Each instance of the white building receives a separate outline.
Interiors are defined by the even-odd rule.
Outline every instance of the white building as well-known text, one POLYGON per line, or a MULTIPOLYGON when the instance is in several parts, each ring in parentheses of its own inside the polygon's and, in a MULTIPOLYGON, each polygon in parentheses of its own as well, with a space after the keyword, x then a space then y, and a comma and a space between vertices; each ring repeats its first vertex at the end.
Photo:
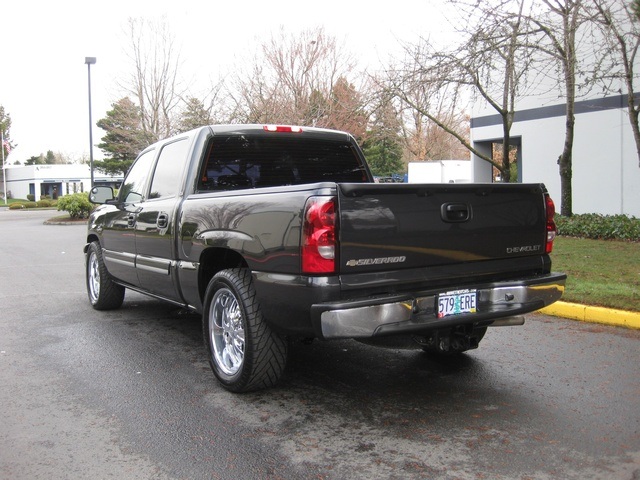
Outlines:
MULTIPOLYGON (((605 33, 597 28, 596 20, 580 23, 576 35, 576 83, 575 126, 572 159, 572 209, 573 213, 625 214, 640 217, 640 167, 638 154, 628 115, 623 63, 618 52, 609 51, 608 56, 603 57, 604 47, 610 47, 615 37, 612 33, 605 33), (606 82, 591 84, 586 81, 591 75, 606 78, 606 82), (604 68, 607 72, 598 72, 598 68, 604 68)), ((564 147, 566 123, 566 101, 563 82, 557 80, 561 72, 558 66, 548 66, 523 77, 518 90, 527 94, 517 98, 514 121, 511 129, 512 143, 518 147, 518 182, 541 182, 546 185, 559 212, 561 208, 561 184, 558 161, 564 147)), ((489 154, 491 141, 500 142, 503 136, 501 120, 485 102, 479 102, 473 106, 471 124, 471 141, 482 153, 489 154)), ((613 0, 604 4, 617 28, 629 35, 628 47, 640 32, 629 2, 625 0, 613 0)), ((475 156, 472 160, 475 181, 491 181, 491 169, 488 163, 475 156)), ((496 85, 503 86, 504 71, 496 71, 496 85)), ((585 3, 574 7, 590 14, 590 6, 585 3)), ((640 71, 640 57, 635 57, 635 72, 640 71)), ((561 33, 560 19, 557 26, 561 33)), ((637 85, 638 73, 634 79, 637 85)))
MULTIPOLYGON (((623 63, 619 52, 609 51, 604 58, 605 47, 616 45, 614 33, 600 31, 595 20, 580 23, 576 35, 576 76, 578 96, 575 107, 575 127, 572 158, 572 211, 576 213, 625 214, 640 217, 640 162, 628 115, 623 63), (602 83, 589 84, 586 80, 592 76, 605 78, 602 83), (599 68, 607 70, 597 73, 599 68)), ((514 122, 511 129, 512 143, 518 147, 518 182, 541 182, 546 185, 559 212, 561 208, 561 190, 558 160, 563 150, 566 124, 564 88, 557 78, 562 73, 554 66, 549 66, 523 78, 527 83, 519 86, 519 91, 528 93, 517 100, 514 122)), ((483 153, 490 154, 491 142, 499 142, 503 136, 501 120, 486 103, 478 102, 473 108, 471 123, 471 142, 483 153)), ((613 0, 603 4, 616 28, 627 36, 627 45, 630 50, 640 30, 629 1, 613 0)), ((489 164, 478 157, 472 156, 474 181, 491 181, 492 170, 489 164)), ((590 13, 591 4, 573 5, 584 13, 590 13)), ((640 71, 640 57, 630 56, 634 61, 634 72, 640 71)), ((496 71, 496 85, 502 85, 503 72, 496 71)), ((639 78, 637 73, 633 80, 637 83, 639 78)))
MULTIPOLYGON (((55 198, 73 193, 89 191, 91 183, 91 174, 89 164, 75 164, 63 165, 55 164, 51 165, 7 166, 5 171, 6 179, 6 188, 11 197, 26 199, 28 195, 33 195, 35 200, 39 200, 43 197, 55 198)), ((94 169, 94 183, 97 184, 118 187, 123 180, 122 176, 113 177, 101 173, 94 169)))
MULTIPOLYGON (((635 144, 626 109, 626 97, 622 95, 579 100, 576 104, 575 138, 573 148, 572 208, 574 213, 626 214, 640 217, 640 166, 635 144)), ((559 211, 561 206, 558 158, 562 152, 565 136, 565 104, 545 104, 543 99, 527 98, 526 103, 528 108, 517 110, 511 132, 513 144, 518 145, 518 182, 541 182, 546 185, 559 211)), ((502 124, 499 116, 489 114, 487 109, 476 113, 471 120, 471 139, 474 146, 484 153, 490 154, 492 141, 502 141, 502 124)), ((492 181, 492 170, 490 164, 473 155, 472 161, 473 177, 476 182, 492 181)))

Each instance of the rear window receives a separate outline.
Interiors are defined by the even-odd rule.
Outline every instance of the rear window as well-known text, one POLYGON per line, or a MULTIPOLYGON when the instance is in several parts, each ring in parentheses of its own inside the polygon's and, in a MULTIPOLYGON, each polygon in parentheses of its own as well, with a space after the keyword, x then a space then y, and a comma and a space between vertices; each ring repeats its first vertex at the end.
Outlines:
POLYGON ((325 181, 357 183, 367 182, 366 170, 352 145, 346 142, 304 138, 294 134, 285 136, 246 135, 218 136, 213 137, 210 143, 198 187, 198 191, 227 190, 312 183, 325 181))

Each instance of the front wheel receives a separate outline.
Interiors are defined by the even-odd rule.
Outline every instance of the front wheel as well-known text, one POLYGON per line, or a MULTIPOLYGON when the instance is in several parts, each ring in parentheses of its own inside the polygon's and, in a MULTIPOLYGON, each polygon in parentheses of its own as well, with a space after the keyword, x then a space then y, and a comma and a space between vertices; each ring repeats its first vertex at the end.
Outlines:
POLYGON ((287 355, 287 342, 271 329, 262 316, 249 271, 245 269, 230 269, 221 271, 212 278, 205 294, 203 314, 203 332, 212 370, 222 385, 231 392, 245 392, 270 387, 276 384, 285 368, 287 355))
POLYGON ((98 242, 92 242, 87 250, 86 265, 86 281, 87 291, 90 302, 94 309, 101 310, 117 309, 122 305, 125 293, 125 288, 113 282, 110 275, 107 270, 103 260, 101 247, 98 242))

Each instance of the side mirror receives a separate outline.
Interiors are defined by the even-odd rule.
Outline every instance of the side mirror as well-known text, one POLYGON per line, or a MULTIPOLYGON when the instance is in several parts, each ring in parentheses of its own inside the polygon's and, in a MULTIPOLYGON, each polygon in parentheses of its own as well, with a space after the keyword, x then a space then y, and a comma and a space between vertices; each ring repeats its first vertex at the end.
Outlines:
POLYGON ((114 200, 114 192, 112 187, 104 186, 96 186, 91 189, 89 196, 90 203, 99 204, 104 204, 114 200))

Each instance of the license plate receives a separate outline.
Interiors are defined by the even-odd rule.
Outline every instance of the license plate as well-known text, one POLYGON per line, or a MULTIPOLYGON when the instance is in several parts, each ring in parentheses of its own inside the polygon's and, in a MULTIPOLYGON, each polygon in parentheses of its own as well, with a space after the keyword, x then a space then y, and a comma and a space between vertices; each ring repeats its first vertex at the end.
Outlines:
POLYGON ((441 318, 452 315, 456 315, 466 313, 476 313, 476 290, 460 290, 439 294, 437 302, 437 317, 441 318))

